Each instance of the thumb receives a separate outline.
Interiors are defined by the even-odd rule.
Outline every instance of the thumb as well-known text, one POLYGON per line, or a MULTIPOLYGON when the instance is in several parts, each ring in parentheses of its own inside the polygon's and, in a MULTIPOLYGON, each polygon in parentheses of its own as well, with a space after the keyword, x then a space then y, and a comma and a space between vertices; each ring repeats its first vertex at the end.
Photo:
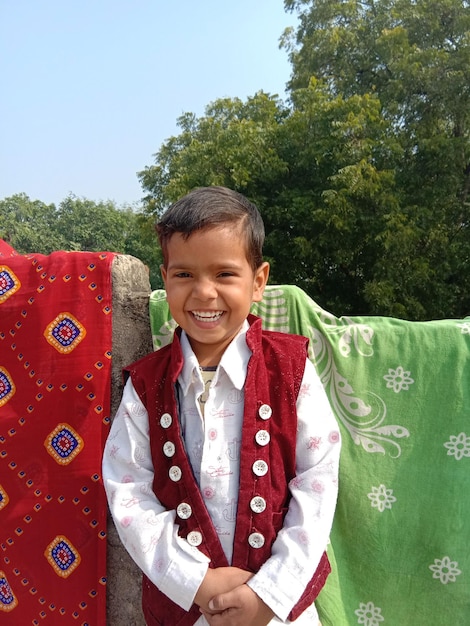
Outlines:
POLYGON ((209 601, 208 606, 211 611, 216 611, 220 612, 236 606, 236 595, 232 592, 226 592, 215 596, 209 601))
POLYGON ((216 596, 213 598, 209 600, 208 606, 211 611, 219 611, 223 609, 223 599, 221 599, 221 596, 216 596))

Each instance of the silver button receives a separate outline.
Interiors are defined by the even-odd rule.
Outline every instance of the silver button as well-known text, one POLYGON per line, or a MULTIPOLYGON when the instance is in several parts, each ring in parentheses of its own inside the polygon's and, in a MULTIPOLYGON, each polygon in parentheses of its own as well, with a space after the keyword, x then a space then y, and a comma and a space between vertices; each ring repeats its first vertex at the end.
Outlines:
POLYGON ((202 536, 201 532, 197 531, 191 531, 187 536, 187 540, 190 545, 196 547, 202 544, 202 536))
POLYGON ((169 476, 172 481, 176 482, 180 480, 182 476, 182 472, 180 468, 177 466, 172 466, 169 471, 169 476))
POLYGON ((258 444, 262 446, 264 446, 268 444, 270 440, 270 435, 268 431, 264 430, 260 430, 255 434, 255 439, 258 444))
POLYGON ((266 420, 270 418, 272 414, 272 410, 270 406, 266 404, 262 404, 258 412, 260 417, 264 420, 266 420))
POLYGON ((177 509, 177 513, 180 518, 185 520, 189 518, 192 514, 192 509, 191 507, 188 503, 184 502, 178 505, 177 509))
POLYGON ((163 451, 165 455, 165 456, 170 457, 174 456, 175 452, 175 445, 173 442, 168 441, 164 444, 163 448, 163 451))
POLYGON ((172 418, 170 414, 166 413, 165 413, 161 416, 160 421, 160 425, 165 429, 170 427, 172 423, 172 418))
POLYGON ((259 496, 256 496, 251 499, 250 503, 250 507, 253 512, 258 513, 262 513, 266 508, 266 501, 263 497, 259 496))
POLYGON ((266 475, 268 471, 268 464, 264 461, 260 459, 260 460, 255 461, 253 464, 252 469, 255 475, 259 477, 262 476, 266 475))
POLYGON ((252 548, 258 549, 264 546, 265 540, 264 536, 260 533, 256 532, 249 534, 248 540, 249 544, 252 548))

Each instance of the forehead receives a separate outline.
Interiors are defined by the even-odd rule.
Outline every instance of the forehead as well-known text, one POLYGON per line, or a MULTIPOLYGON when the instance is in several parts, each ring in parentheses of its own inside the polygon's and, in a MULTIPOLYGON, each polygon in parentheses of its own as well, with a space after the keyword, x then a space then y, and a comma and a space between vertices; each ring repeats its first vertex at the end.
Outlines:
POLYGON ((218 264, 222 265, 231 261, 238 263, 247 261, 247 247, 246 238, 241 230, 233 225, 224 225, 195 231, 188 236, 182 233, 174 233, 167 243, 167 264, 172 265, 182 262, 218 264))

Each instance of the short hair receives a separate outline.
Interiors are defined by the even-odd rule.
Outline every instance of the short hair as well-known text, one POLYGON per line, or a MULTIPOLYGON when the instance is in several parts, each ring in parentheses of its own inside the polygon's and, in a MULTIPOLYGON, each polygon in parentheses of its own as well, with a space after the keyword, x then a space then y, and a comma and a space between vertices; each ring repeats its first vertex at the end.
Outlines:
POLYGON ((233 190, 219 186, 196 188, 171 205, 156 224, 156 229, 163 255, 164 266, 168 261, 168 243, 175 232, 180 234, 187 240, 194 232, 229 225, 239 226, 246 238, 246 251, 247 259, 254 272, 263 262, 262 251, 265 235, 264 223, 256 206, 241 194, 233 190))

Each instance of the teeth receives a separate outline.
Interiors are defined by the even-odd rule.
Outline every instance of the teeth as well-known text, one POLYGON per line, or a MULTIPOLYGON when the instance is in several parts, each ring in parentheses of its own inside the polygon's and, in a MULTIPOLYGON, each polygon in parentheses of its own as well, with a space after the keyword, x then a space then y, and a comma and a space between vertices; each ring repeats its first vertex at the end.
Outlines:
POLYGON ((223 312, 223 311, 194 311, 192 312, 195 318, 200 321, 216 321, 222 316, 223 312))

